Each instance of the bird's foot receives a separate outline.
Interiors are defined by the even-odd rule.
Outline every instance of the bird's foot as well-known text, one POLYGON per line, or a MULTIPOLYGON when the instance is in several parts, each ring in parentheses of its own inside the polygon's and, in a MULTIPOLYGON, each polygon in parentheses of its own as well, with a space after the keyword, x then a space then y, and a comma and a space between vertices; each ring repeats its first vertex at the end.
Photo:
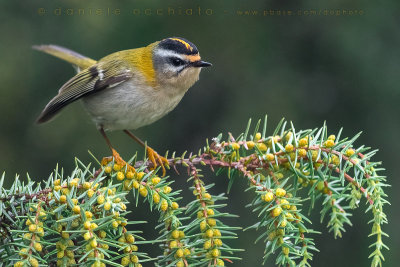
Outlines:
POLYGON ((105 166, 110 162, 114 160, 114 163, 118 165, 121 169, 125 167, 125 166, 127 167, 127 171, 135 172, 135 168, 129 164, 124 160, 122 158, 119 154, 115 149, 112 149, 112 156, 110 157, 104 157, 101 162, 101 166, 105 166))
POLYGON ((154 150, 150 147, 147 146, 147 154, 149 158, 149 159, 152 163, 152 168, 150 169, 155 169, 158 165, 159 164, 161 166, 162 170, 162 176, 165 176, 166 172, 165 166, 169 167, 169 163, 167 159, 165 157, 161 156, 154 150))

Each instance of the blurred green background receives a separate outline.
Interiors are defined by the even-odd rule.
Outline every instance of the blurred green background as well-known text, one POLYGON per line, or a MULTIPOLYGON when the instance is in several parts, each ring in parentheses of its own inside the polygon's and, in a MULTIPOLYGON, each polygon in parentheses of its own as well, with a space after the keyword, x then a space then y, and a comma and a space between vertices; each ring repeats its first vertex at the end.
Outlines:
MULTIPOLYGON (((75 73, 67 63, 32 50, 31 46, 37 44, 59 44, 96 59, 115 51, 143 46, 166 37, 176 36, 185 37, 197 45, 204 59, 213 63, 213 67, 202 71, 200 80, 187 94, 175 110, 159 121, 136 131, 137 136, 147 140, 156 150, 196 151, 205 144, 205 139, 230 131, 235 135, 243 131, 249 118, 262 118, 267 112, 270 125, 274 125, 283 117, 293 121, 297 129, 316 128, 326 120, 331 133, 335 133, 343 126, 345 135, 349 136, 364 131, 357 144, 381 149, 374 159, 383 161, 391 188, 387 189, 392 206, 386 206, 390 224, 383 229, 391 236, 385 239, 392 251, 385 251, 385 266, 398 266, 400 245, 398 204, 400 195, 393 192, 400 186, 398 156, 400 149, 399 134, 400 91, 398 87, 399 82, 400 36, 399 2, 392 0, 384 3, 357 1, 333 1, 329 3, 276 1, 145 1, 121 0, 51 1, 34 0, 30 1, 0 1, 0 76, 0 171, 6 170, 9 183, 14 179, 14 174, 19 172, 24 178, 27 172, 36 180, 46 179, 58 162, 68 172, 72 170, 75 156, 86 162, 92 161, 88 149, 99 158, 110 153, 106 145, 79 103, 74 103, 48 124, 38 126, 33 122, 49 99, 55 95, 60 86, 75 73), (324 10, 340 10, 341 14, 325 15, 324 10), (108 7, 111 13, 120 8, 120 15, 108 15, 108 7), (84 9, 85 14, 78 15, 78 9, 84 9), (292 16, 282 14, 291 10, 292 16)), ((368 266, 369 245, 373 241, 366 237, 371 232, 366 223, 369 219, 361 209, 354 212, 353 227, 346 227, 347 231, 342 239, 336 241, 319 222, 317 210, 314 215, 314 228, 325 233, 315 237, 320 252, 315 255, 313 266, 368 266)), ((230 225, 246 227, 256 221, 255 215, 243 208, 252 198, 251 194, 242 192, 247 183, 239 180, 231 193, 227 210, 241 216, 230 221, 230 225)), ((239 239, 231 244, 247 251, 239 254, 244 259, 230 266, 261 266, 264 244, 253 242, 261 232, 239 232, 239 239)), ((141 148, 121 132, 109 134, 114 146, 127 158, 141 148)), ((217 184, 212 193, 226 192, 227 179, 206 172, 206 182, 217 184)), ((155 212, 153 218, 145 218, 150 222, 143 228, 146 238, 155 238, 154 227, 157 218, 155 212)), ((176 182, 174 188, 182 188, 188 194, 186 176, 172 174, 176 182)), ((134 218, 141 219, 148 214, 147 205, 134 210, 134 218)), ((154 245, 142 248, 155 257, 160 251, 154 245)), ((266 266, 275 266, 272 257, 266 266)))

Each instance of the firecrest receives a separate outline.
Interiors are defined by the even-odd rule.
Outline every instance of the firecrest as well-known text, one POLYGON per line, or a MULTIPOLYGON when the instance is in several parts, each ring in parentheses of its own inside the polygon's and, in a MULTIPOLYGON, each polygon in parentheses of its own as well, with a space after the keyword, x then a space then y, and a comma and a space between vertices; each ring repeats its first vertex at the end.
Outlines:
MULTIPOLYGON (((139 143, 145 145, 142 141, 131 133, 128 129, 135 129, 153 123, 175 108, 189 88, 198 80, 201 68, 211 66, 209 62, 202 61, 197 47, 192 43, 184 38, 174 37, 152 43, 145 47, 115 52, 97 61, 89 58, 63 47, 52 45, 46 45, 34 46, 33 48, 64 60, 76 67, 78 73, 68 81, 59 89, 58 93, 46 106, 37 120, 38 123, 43 123, 51 119, 67 105, 81 98, 84 106, 101 132, 112 152, 115 161, 120 164, 128 166, 113 148, 104 131, 122 130, 139 143)), ((153 149, 147 147, 148 156, 154 168, 159 163, 162 167, 165 175, 164 164, 168 166, 168 161, 163 157, 159 156, 153 149)), ((107 163, 111 158, 103 159, 103 163, 107 163)))

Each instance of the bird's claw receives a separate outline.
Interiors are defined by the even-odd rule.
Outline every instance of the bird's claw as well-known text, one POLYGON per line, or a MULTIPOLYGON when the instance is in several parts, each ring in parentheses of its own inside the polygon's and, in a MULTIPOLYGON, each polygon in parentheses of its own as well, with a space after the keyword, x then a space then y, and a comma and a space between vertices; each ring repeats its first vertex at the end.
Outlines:
POLYGON ((169 167, 169 163, 167 159, 165 157, 161 156, 154 150, 150 147, 147 147, 146 149, 149 160, 152 162, 152 166, 151 169, 155 169, 158 165, 158 164, 161 166, 162 170, 162 176, 164 177, 166 173, 166 171, 165 166, 169 167))
POLYGON ((107 164, 113 160, 114 160, 114 163, 119 165, 122 168, 126 166, 127 167, 127 171, 135 172, 135 168, 129 164, 124 160, 122 158, 119 154, 115 149, 112 149, 112 156, 110 157, 104 157, 101 162, 101 163, 102 166, 106 166, 107 164))

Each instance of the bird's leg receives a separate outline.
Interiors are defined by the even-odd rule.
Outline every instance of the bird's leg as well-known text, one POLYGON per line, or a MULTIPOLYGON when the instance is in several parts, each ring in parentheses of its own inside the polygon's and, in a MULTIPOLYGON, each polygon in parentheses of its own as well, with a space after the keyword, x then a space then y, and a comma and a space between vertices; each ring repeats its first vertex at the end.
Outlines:
POLYGON ((120 166, 122 167, 127 166, 127 170, 130 171, 135 172, 135 170, 132 166, 122 159, 118 152, 112 147, 111 143, 106 134, 103 128, 99 128, 101 129, 99 130, 106 142, 110 149, 112 153, 112 157, 104 157, 101 162, 101 165, 105 166, 106 165, 114 159, 114 162, 120 166))
POLYGON ((165 176, 166 172, 165 166, 169 166, 168 160, 165 157, 161 156, 154 150, 150 147, 145 145, 145 143, 128 130, 124 130, 124 132, 138 143, 147 149, 146 150, 146 151, 150 161, 151 161, 153 166, 152 169, 155 169, 159 163, 160 167, 161 165, 162 171, 162 176, 165 176))

